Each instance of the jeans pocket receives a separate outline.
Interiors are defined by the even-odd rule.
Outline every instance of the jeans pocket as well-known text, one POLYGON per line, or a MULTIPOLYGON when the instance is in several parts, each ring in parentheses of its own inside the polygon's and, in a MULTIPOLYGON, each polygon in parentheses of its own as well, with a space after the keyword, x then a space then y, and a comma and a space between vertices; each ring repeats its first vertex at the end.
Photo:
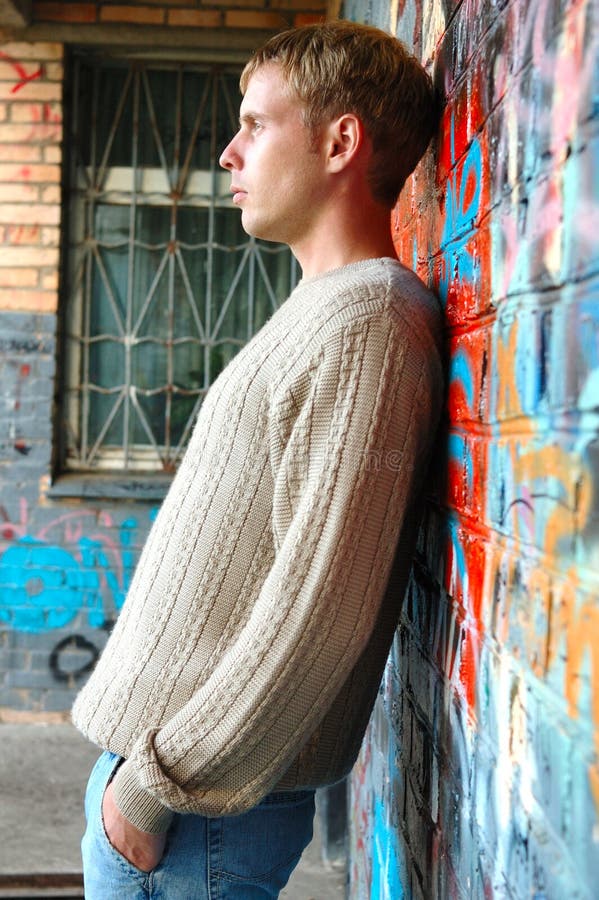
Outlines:
POLYGON ((143 878, 147 877, 151 873, 138 868, 119 851, 114 846, 111 842, 106 830, 101 803, 100 807, 99 826, 105 847, 110 857, 120 866, 126 871, 133 875, 143 878))
POLYGON ((106 790, 123 761, 120 756, 106 751, 101 755, 94 768, 90 777, 86 794, 86 813, 88 820, 87 829, 96 855, 103 860, 103 865, 116 864, 126 873, 137 878, 144 878, 149 874, 138 868, 119 852, 111 843, 106 832, 103 815, 103 801, 106 790))
POLYGON ((260 804, 243 814, 210 821, 211 871, 217 871, 221 879, 249 884, 270 884, 279 891, 284 885, 313 836, 314 800, 314 791, 269 794, 260 804))

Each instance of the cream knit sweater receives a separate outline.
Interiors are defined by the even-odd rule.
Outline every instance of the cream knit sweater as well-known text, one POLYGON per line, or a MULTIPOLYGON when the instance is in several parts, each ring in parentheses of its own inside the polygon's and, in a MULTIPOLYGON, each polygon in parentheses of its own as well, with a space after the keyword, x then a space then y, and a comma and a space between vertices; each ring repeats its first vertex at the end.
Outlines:
POLYGON ((438 303, 416 276, 393 259, 365 260, 300 282, 289 298, 222 372, 206 396, 184 458, 151 531, 121 613, 102 656, 73 708, 74 723, 91 741, 126 758, 114 778, 115 799, 123 814, 143 831, 156 832, 167 828, 173 810, 214 816, 242 812, 257 803, 267 792, 333 783, 352 767, 375 699, 409 573, 418 498, 442 401, 441 318, 438 303))

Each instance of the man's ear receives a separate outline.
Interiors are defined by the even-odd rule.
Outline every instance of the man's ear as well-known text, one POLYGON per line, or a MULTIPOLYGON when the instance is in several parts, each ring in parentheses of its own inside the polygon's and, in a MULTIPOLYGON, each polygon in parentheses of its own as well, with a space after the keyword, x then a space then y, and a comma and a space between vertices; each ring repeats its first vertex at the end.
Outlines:
POLYGON ((327 132, 327 166, 330 172, 340 172, 354 159, 364 144, 365 136, 364 127, 359 117, 354 114, 344 114, 328 124, 327 132))

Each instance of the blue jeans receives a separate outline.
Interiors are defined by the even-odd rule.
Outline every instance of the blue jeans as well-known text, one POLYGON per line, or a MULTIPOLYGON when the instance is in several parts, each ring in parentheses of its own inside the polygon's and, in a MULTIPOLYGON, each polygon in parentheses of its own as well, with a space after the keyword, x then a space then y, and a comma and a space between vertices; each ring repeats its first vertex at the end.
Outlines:
POLYGON ((165 854, 157 867, 148 874, 139 870, 116 851, 106 837, 101 812, 103 794, 120 758, 105 751, 96 763, 89 779, 85 800, 87 826, 82 842, 82 851, 86 900, 237 900, 263 900, 278 896, 311 839, 314 813, 314 790, 268 794, 260 804, 244 814, 219 818, 209 818, 199 815, 177 814, 169 829, 165 854))

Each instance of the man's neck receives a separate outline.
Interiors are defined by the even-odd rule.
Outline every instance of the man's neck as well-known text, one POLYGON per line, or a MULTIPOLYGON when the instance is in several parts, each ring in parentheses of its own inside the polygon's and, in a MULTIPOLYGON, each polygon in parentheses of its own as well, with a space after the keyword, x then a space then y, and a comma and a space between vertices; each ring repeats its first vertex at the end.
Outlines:
POLYGON ((301 267, 304 279, 353 263, 368 259, 386 257, 397 258, 391 235, 390 213, 378 206, 368 204, 367 207, 355 205, 349 210, 337 209, 330 215, 324 217, 306 238, 291 248, 301 267))

